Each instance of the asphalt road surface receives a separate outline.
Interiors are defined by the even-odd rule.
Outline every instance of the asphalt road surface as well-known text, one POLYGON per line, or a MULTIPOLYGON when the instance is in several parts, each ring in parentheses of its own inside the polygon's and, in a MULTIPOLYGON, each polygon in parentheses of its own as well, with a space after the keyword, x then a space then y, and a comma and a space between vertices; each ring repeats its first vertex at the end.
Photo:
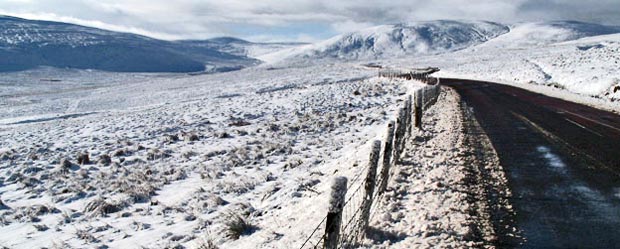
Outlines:
POLYGON ((461 96, 466 105, 472 109, 476 118, 491 141, 498 154, 513 194, 510 201, 516 212, 513 225, 519 230, 524 240, 507 240, 500 235, 499 247, 537 248, 620 248, 620 116, 613 113, 527 91, 519 88, 487 82, 453 79, 442 79, 441 84, 454 88, 461 96))

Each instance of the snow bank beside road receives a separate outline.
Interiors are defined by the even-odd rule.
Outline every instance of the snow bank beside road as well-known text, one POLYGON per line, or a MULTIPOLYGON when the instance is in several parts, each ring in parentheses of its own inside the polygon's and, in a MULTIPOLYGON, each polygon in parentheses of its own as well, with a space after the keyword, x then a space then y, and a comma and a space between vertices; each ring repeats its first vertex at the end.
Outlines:
POLYGON ((505 235, 507 231, 499 230, 501 222, 498 213, 510 214, 511 208, 506 198, 510 196, 503 170, 490 144, 483 135, 474 139, 464 133, 476 125, 462 115, 458 97, 455 92, 449 90, 443 92, 438 102, 425 113, 423 120, 424 131, 414 131, 414 135, 407 140, 403 159, 396 165, 386 193, 371 225, 374 229, 371 239, 367 241, 368 247, 379 248, 455 248, 492 247, 499 234, 505 235))

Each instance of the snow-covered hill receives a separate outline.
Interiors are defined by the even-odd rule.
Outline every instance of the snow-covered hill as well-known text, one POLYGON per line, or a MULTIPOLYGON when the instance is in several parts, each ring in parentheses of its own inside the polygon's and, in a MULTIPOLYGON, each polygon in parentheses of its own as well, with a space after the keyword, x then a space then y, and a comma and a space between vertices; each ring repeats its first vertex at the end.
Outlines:
POLYGON ((510 31, 477 47, 487 49, 493 47, 515 48, 524 47, 532 47, 550 44, 560 42, 569 41, 587 37, 611 34, 620 32, 620 27, 608 26, 597 24, 587 23, 572 21, 554 21, 552 22, 534 22, 517 24, 512 26, 510 31))
POLYGON ((259 57, 263 55, 286 49, 307 45, 307 43, 287 42, 278 42, 260 43, 252 42, 232 37, 221 37, 205 40, 186 40, 181 42, 191 46, 204 47, 228 53, 239 56, 245 56, 253 58, 259 57))
POLYGON ((620 111, 620 105, 612 103, 620 99, 620 28, 600 25, 574 22, 549 22, 545 23, 524 23, 513 26, 510 32, 480 45, 452 53, 428 56, 419 56, 414 59, 384 60, 382 64, 402 67, 421 66, 440 66, 442 76, 488 80, 512 84, 559 97, 594 105, 603 108, 620 111))
POLYGON ((138 35, 108 31, 64 23, 28 20, 0 15, 0 71, 13 71, 24 70, 44 66, 50 66, 62 68, 95 69, 111 71, 156 72, 184 72, 203 71, 206 67, 218 71, 240 68, 255 65, 258 61, 245 56, 235 55, 206 47, 189 46, 182 42, 174 42, 158 40, 138 35))
POLYGON ((420 22, 408 24, 388 25, 378 26, 334 37, 326 41, 315 44, 281 51, 259 57, 259 59, 270 62, 287 61, 285 62, 329 59, 356 60, 403 57, 410 55, 433 54, 455 51, 485 42, 509 31, 509 27, 497 23, 478 21, 443 21, 420 22))

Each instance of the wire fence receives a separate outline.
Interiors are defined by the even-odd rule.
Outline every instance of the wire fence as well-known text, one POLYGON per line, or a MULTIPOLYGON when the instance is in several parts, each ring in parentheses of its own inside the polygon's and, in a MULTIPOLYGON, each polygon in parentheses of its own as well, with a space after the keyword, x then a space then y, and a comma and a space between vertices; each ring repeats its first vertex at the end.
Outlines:
POLYGON ((300 248, 357 248, 365 238, 369 226, 369 222, 378 208, 381 195, 386 191, 392 167, 396 165, 404 149, 406 137, 411 135, 413 128, 421 126, 422 112, 437 101, 440 90, 439 84, 432 84, 416 90, 413 95, 409 95, 393 121, 388 122, 384 141, 376 140, 371 143, 372 147, 367 162, 350 180, 344 177, 336 177, 331 189, 328 212, 314 229, 303 243, 300 248))
POLYGON ((434 85, 439 84, 438 78, 432 77, 431 78, 431 74, 439 71, 439 68, 433 68, 429 67, 424 69, 401 69, 387 68, 383 68, 378 71, 378 76, 388 78, 401 78, 409 80, 418 80, 422 81, 427 84, 434 85))

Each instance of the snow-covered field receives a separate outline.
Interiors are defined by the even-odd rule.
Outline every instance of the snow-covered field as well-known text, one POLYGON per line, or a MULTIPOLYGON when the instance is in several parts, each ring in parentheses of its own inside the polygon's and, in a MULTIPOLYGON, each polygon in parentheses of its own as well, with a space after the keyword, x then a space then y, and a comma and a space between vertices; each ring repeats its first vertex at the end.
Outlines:
POLYGON ((97 72, 57 72, 53 70, 0 75, 2 102, 0 137, 0 198, 3 204, 0 208, 0 245, 12 248, 61 247, 89 248, 94 247, 124 248, 185 246, 190 248, 214 243, 223 248, 296 247, 324 214, 323 200, 330 177, 355 173, 356 153, 365 153, 370 139, 379 135, 388 119, 392 118, 405 87, 372 77, 377 72, 352 64, 337 64, 293 69, 251 69, 230 73, 194 76, 162 74, 117 74, 97 72), (250 222, 253 229, 245 229, 247 234, 237 234, 234 229, 239 218, 250 222))

